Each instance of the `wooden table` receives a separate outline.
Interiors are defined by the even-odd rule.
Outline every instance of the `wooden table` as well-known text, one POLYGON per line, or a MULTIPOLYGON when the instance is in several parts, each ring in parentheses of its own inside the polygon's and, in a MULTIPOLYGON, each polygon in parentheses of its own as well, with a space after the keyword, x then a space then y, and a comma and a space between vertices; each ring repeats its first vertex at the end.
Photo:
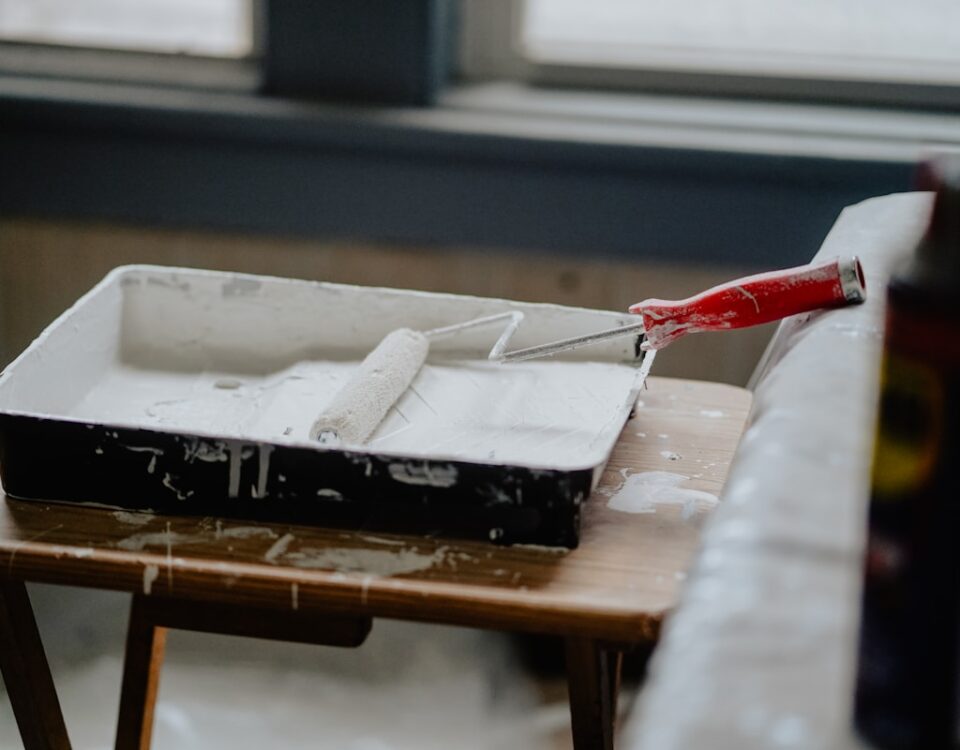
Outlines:
POLYGON ((0 514, 0 666, 26 748, 68 748, 69 741, 23 582, 35 581, 133 592, 117 737, 117 748, 149 748, 165 633, 168 627, 352 647, 363 642, 375 616, 563 636, 565 640, 574 743, 577 750, 612 747, 621 653, 656 640, 662 617, 674 604, 698 544, 701 514, 687 517, 680 505, 660 505, 655 512, 627 513, 606 506, 629 472, 666 471, 689 476, 683 486, 719 495, 751 402, 749 392, 731 386, 652 377, 633 418, 626 426, 597 490, 585 506, 581 546, 573 551, 520 546, 499 547, 486 543, 193 517, 171 517, 3 498, 0 514))

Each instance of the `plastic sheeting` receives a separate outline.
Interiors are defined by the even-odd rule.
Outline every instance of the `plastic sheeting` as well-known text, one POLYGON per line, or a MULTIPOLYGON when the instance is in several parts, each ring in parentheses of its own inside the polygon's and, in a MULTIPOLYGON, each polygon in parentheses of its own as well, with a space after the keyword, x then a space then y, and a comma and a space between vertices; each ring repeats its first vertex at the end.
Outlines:
POLYGON ((862 306, 795 316, 782 324, 762 367, 747 428, 719 506, 705 529, 703 546, 678 608, 666 626, 664 637, 651 665, 651 677, 624 732, 620 746, 632 750, 749 750, 753 748, 860 748, 850 725, 858 623, 862 553, 883 326, 885 283, 893 266, 916 245, 925 227, 931 205, 929 193, 911 193, 872 199, 844 210, 816 257, 859 254, 867 277, 868 301, 862 306))

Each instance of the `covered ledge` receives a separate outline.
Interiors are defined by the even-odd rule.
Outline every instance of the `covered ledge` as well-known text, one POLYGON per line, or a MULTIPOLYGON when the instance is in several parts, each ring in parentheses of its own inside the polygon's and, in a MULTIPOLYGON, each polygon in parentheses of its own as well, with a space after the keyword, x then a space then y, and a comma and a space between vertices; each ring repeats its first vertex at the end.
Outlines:
POLYGON ((843 749, 860 747, 851 721, 867 499, 884 320, 885 285, 893 266, 914 248, 924 230, 931 204, 929 193, 911 193, 875 198, 844 209, 816 257, 859 254, 868 284, 868 301, 862 306, 795 316, 782 324, 755 376, 755 395, 748 425, 720 503, 705 530, 702 548, 677 611, 669 618, 646 685, 622 735, 621 747, 631 750, 748 750, 764 748, 843 749))

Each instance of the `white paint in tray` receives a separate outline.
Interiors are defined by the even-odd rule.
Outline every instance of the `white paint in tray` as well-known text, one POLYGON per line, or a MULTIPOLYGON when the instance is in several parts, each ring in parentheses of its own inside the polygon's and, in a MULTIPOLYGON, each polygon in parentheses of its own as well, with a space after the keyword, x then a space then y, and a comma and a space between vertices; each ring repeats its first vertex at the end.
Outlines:
MULTIPOLYGON (((194 460, 228 462, 228 495, 265 496, 272 445, 284 444, 326 449, 308 436, 315 419, 385 333, 400 327, 422 330, 517 309, 526 316, 510 345, 511 349, 633 322, 630 315, 459 296, 325 284, 199 271, 140 266, 118 269, 56 322, 0 378, 0 411, 45 415, 70 420, 215 437, 194 460), (248 459, 260 463, 255 485, 241 488, 241 465, 248 459)), ((511 364, 490 363, 484 357, 500 331, 479 329, 432 343, 426 364, 365 445, 344 447, 380 454, 569 470, 600 467, 606 460, 640 388, 632 340, 611 341, 549 359, 511 364)), ((448 487, 457 478, 434 468, 428 476, 406 461, 390 472, 398 482, 448 487)), ((149 446, 128 446, 143 453, 145 472, 156 471, 158 450, 149 446)), ((188 497, 171 476, 164 478, 178 497, 188 497)))
MULTIPOLYGON (((585 453, 598 454, 594 447, 620 432, 614 423, 623 410, 623 400, 610 395, 630 393, 636 370, 626 365, 581 362, 496 364, 478 359, 425 365, 408 391, 400 398, 366 445, 379 453, 458 458, 494 463, 525 463, 551 465, 582 465, 585 453)), ((319 411, 349 375, 351 365, 339 362, 309 361, 296 363, 286 371, 262 377, 248 376, 242 386, 228 392, 213 385, 222 375, 217 372, 179 373, 148 371, 122 364, 108 370, 68 415, 77 419, 189 433, 235 435, 250 441, 304 443, 319 411)), ((236 497, 240 489, 241 445, 235 442, 224 455, 230 465, 229 496, 236 497)), ((393 478, 404 483, 450 486, 446 476, 421 477, 398 465, 393 478)), ((257 491, 261 497, 267 472, 261 470, 257 491)), ((269 455, 261 452, 258 460, 268 469, 269 455)))

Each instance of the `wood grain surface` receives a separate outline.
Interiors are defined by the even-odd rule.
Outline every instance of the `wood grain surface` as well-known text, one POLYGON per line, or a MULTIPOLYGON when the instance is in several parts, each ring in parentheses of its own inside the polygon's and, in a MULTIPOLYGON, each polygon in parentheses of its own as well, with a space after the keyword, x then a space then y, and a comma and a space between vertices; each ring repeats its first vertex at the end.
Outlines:
POLYGON ((156 701, 158 694, 166 642, 167 628, 158 627, 150 620, 146 611, 150 599, 135 595, 132 599, 131 610, 127 634, 115 746, 115 750, 147 750, 151 747, 156 701))
POLYGON ((585 506, 581 547, 573 551, 519 546, 501 548, 488 543, 204 518, 135 514, 114 509, 2 498, 0 502, 0 577, 127 591, 158 597, 173 597, 312 613, 321 611, 583 637, 625 645, 655 639, 662 615, 674 605, 698 544, 703 512, 688 518, 679 505, 660 505, 654 513, 627 513, 609 508, 607 502, 631 472, 668 471, 691 478, 682 486, 719 495, 746 418, 751 395, 740 387, 652 377, 633 418, 627 423, 600 484, 585 506))

